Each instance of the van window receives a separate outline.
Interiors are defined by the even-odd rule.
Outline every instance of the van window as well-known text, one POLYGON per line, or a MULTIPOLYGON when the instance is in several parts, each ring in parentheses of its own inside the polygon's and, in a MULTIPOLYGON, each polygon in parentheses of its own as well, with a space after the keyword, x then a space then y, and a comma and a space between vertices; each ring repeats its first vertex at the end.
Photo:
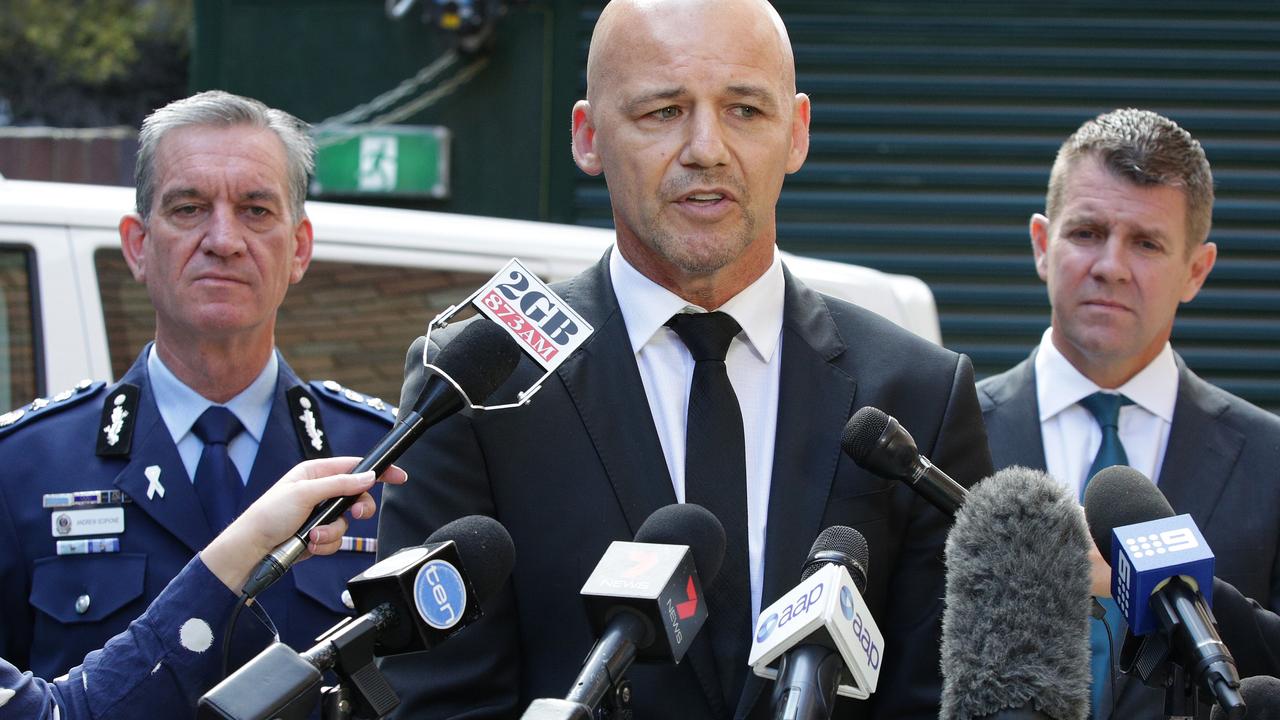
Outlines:
MULTIPOLYGON (((367 395, 379 396, 391 404, 398 404, 406 350, 413 339, 424 332, 427 324, 439 311, 464 298, 488 279, 489 275, 418 268, 313 260, 302 282, 290 288, 277 318, 276 343, 292 368, 304 380, 334 380, 367 395)), ((95 256, 103 304, 113 374, 117 379, 127 371, 144 345, 154 336, 154 313, 144 286, 134 281, 118 249, 100 249, 95 256)))
POLYGON ((35 398, 38 393, 36 350, 34 339, 33 290, 31 279, 31 252, 26 248, 0 247, 0 413, 24 404, 35 398))

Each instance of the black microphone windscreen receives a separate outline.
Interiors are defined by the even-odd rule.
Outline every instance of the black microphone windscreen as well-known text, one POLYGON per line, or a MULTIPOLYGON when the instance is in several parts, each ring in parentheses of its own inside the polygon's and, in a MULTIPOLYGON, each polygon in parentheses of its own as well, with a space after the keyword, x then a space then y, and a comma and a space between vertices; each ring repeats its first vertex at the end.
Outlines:
POLYGON ((889 416, 878 408, 867 406, 858 410, 846 425, 842 433, 841 444, 842 450, 861 466, 888 426, 889 416))
POLYGON ((519 361, 521 350, 503 328, 485 318, 477 318, 470 321, 430 359, 431 364, 439 368, 454 379, 469 401, 473 403, 482 403, 504 382, 509 378, 519 361))
POLYGON ((718 573, 724 556, 726 539, 723 526, 715 515, 698 504, 680 503, 665 506, 655 511, 645 520, 637 531, 634 541, 640 543, 686 545, 690 547, 698 574, 704 585, 710 585, 718 573))
POLYGON ((427 538, 426 543, 436 543, 452 540, 455 544, 467 573, 467 577, 481 602, 485 602, 497 592, 510 574, 515 562, 515 548, 507 531, 495 518, 479 515, 471 515, 454 520, 439 528, 427 538))
POLYGON ((828 563, 836 563, 844 566, 849 573, 860 593, 865 593, 869 566, 869 550, 865 537, 855 529, 844 526, 836 525, 824 529, 815 540, 805 562, 801 577, 802 582, 828 563))
POLYGON ((1088 482, 1084 496, 1084 507, 1091 535, 1104 560, 1110 563, 1112 529, 1173 516, 1174 511, 1158 487, 1139 471, 1127 466, 1111 466, 1100 471, 1088 482))
MULTIPOLYGON (((1280 679, 1269 676, 1253 676, 1242 679, 1239 692, 1247 707, 1243 716, 1244 720, 1280 720, 1280 679)), ((1231 716, 1215 703, 1211 713, 1211 720, 1228 720, 1231 716)))
POLYGON ((1090 707, 1090 589, 1089 536, 1080 506, 1059 484, 1040 471, 1012 466, 975 485, 959 510, 946 542, 946 604, 943 616, 941 663, 943 679, 941 720, 969 720, 1016 708, 1033 708, 1057 720, 1084 720, 1090 707))

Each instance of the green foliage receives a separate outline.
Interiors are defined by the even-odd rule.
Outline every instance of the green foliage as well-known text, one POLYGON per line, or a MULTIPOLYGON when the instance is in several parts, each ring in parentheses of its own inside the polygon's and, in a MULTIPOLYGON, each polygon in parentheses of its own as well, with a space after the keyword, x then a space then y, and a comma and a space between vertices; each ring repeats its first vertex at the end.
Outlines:
POLYGON ((6 0, 0 6, 0 57, 8 67, 39 66, 49 67, 58 81, 93 86, 123 78, 140 58, 142 44, 177 44, 184 40, 192 19, 192 0, 6 0))

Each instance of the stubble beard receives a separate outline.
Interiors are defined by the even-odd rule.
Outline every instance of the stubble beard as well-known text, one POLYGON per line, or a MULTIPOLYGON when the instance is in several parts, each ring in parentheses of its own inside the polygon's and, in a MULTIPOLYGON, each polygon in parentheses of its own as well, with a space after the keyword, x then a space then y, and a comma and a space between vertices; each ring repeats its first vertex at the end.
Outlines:
MULTIPOLYGON (((732 188, 741 218, 736 228, 725 233, 710 228, 706 233, 697 235, 681 235, 672 230, 669 224, 663 222, 661 209, 646 218, 641 237, 642 242, 661 258, 682 272, 693 275, 705 275, 719 271, 741 256, 756 237, 758 221, 751 209, 746 188, 729 178, 704 183, 732 188)), ((679 197, 683 193, 683 188, 696 183, 686 176, 663 183, 659 198, 679 197)), ((667 207, 664 199, 662 207, 667 207)))

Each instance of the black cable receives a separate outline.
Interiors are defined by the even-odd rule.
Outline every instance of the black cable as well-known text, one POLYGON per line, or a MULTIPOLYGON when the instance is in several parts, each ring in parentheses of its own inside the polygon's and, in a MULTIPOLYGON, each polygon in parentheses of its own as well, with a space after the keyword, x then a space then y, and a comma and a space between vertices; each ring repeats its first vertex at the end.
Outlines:
POLYGON ((242 592, 231 612, 227 626, 224 632, 224 636, 222 645, 220 681, 228 676, 230 657, 231 641, 238 618, 247 603, 251 598, 248 594, 242 592))
MULTIPOLYGON (((1108 718, 1115 717, 1116 705, 1117 700, 1115 694, 1115 680, 1119 673, 1118 661, 1116 656, 1117 652, 1109 652, 1109 670, 1107 680, 1107 692, 1110 699, 1111 712, 1108 714, 1108 718)), ((1108 648, 1115 649, 1114 638, 1112 634, 1112 630, 1104 615, 1102 621, 1107 637, 1108 648)))

